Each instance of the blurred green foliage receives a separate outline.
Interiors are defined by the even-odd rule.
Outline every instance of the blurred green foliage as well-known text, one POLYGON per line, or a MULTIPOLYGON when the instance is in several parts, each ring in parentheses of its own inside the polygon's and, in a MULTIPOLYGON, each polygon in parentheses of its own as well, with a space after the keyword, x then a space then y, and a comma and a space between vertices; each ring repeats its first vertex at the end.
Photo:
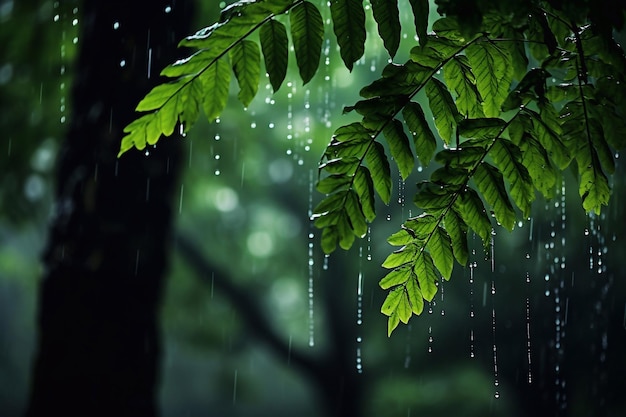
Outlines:
MULTIPOLYGON (((200 277, 178 250, 172 268, 162 312, 164 349, 161 403, 164 416, 230 415, 235 416, 281 415, 326 416, 315 383, 291 362, 289 355, 277 354, 260 335, 252 336, 244 310, 214 285, 216 279, 226 279, 255 298, 271 328, 295 351, 321 357, 334 344, 333 322, 346 331, 339 343, 356 374, 357 357, 362 358, 363 407, 365 416, 525 416, 542 405, 541 391, 555 383, 554 364, 562 365, 561 377, 567 381, 567 415, 578 416, 605 400, 607 415, 618 415, 625 406, 618 382, 624 370, 623 351, 624 277, 619 260, 625 249, 623 236, 623 176, 615 175, 613 204, 596 222, 603 242, 585 234, 592 221, 580 209, 575 183, 566 175, 566 220, 562 220, 555 204, 559 198, 534 206, 531 222, 495 236, 494 261, 485 260, 480 239, 470 242, 470 255, 477 268, 457 268, 419 321, 399 329, 390 340, 385 336, 385 317, 378 312, 384 296, 377 283, 384 270, 380 267, 390 248, 384 241, 405 219, 418 211, 406 197, 417 182, 431 175, 433 167, 418 169, 403 183, 398 172, 392 172, 395 190, 389 205, 377 204, 380 221, 352 251, 325 258, 318 246, 319 232, 309 224, 310 211, 320 198, 313 189, 318 162, 335 125, 355 120, 355 115, 340 115, 342 108, 357 101, 359 87, 372 81, 387 62, 372 26, 369 30, 370 54, 356 62, 352 74, 347 71, 334 44, 329 44, 329 61, 305 87, 297 79, 293 61, 282 89, 273 96, 269 78, 263 78, 258 96, 243 112, 234 92, 219 123, 201 122, 186 136, 187 162, 178 200, 173 202, 178 232, 193 239, 210 263, 226 275, 200 277), (563 282, 570 315, 561 363, 554 359, 556 304, 553 291, 563 282), (526 296, 530 304, 531 353, 534 382, 527 384, 526 296), (590 250, 603 252, 604 273, 589 269, 590 250), (313 323, 309 315, 309 263, 313 261, 313 323), (493 343, 498 347, 498 387, 494 386, 493 343), (554 257, 565 260, 566 269, 554 268, 554 257), (602 348, 602 329, 608 334, 608 346, 602 348), (495 332, 492 326, 492 307, 497 312, 495 332), (497 294, 488 291, 495 280, 497 294), (357 324, 360 308, 363 324, 357 324), (314 347, 308 346, 313 331, 314 347)), ((0 72, 10 61, 13 75, 2 85, 0 121, 5 140, 0 141, 0 196, 0 414, 4 416, 18 416, 26 397, 33 340, 39 251, 44 241, 47 216, 51 209, 51 165, 30 161, 51 160, 62 136, 60 83, 71 84, 72 40, 66 37, 66 74, 61 77, 61 26, 71 31, 71 9, 60 22, 55 22, 54 2, 0 2, 0 72), (46 197, 30 200, 24 192, 31 174, 42 177, 46 197)), ((217 3, 203 2, 198 27, 216 20, 219 11, 217 3)), ((410 34, 402 38, 396 60, 407 59, 410 34)))

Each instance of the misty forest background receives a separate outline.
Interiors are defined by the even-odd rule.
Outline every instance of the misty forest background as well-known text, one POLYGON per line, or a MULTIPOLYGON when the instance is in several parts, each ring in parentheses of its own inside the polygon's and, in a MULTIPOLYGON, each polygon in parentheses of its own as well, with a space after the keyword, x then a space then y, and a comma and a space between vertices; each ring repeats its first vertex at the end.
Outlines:
MULTIPOLYGON (((378 208, 379 217, 366 237, 351 249, 325 258, 318 245, 318 234, 307 218, 320 197, 314 190, 319 158, 336 126, 350 121, 341 109, 358 99, 358 90, 375 78, 388 59, 372 26, 368 40, 368 53, 349 74, 331 41, 325 45, 320 72, 304 87, 292 67, 284 86, 274 95, 267 79, 252 105, 244 111, 234 96, 218 123, 199 122, 185 138, 168 138, 161 141, 180 141, 180 182, 170 191, 175 230, 166 243, 171 256, 159 316, 162 344, 158 403, 163 417, 220 415, 243 416, 273 415, 328 416, 343 403, 365 416, 455 415, 472 416, 620 416, 626 409, 626 400, 621 391, 626 367, 626 274, 622 266, 625 244, 623 159, 618 157, 611 204, 599 217, 583 213, 571 173, 565 172, 563 186, 553 201, 536 201, 531 219, 510 233, 497 229, 492 259, 487 259, 477 238, 469 268, 457 268, 425 313, 386 337, 386 318, 378 311, 386 293, 377 285, 384 272, 380 265, 391 248, 384 240, 412 213, 420 214, 404 194, 433 168, 422 167, 405 183, 396 176, 392 204, 378 208)), ((71 101, 83 11, 77 2, 0 0, 0 417, 21 416, 28 402, 35 352, 39 282, 45 273, 41 260, 49 234, 55 190, 55 161, 74 109, 71 101)), ((192 21, 176 40, 218 19, 219 2, 196 2, 192 21)), ((148 74, 160 71, 142 43, 134 48, 133 62, 148 74)), ((159 181, 146 183, 145 201, 160 195, 159 181)), ((137 160, 150 160, 158 150, 149 148, 145 153, 131 150, 137 160)), ((111 37, 119 29, 112 18, 110 24, 111 37)), ((111 63, 122 67, 132 64, 121 59, 111 63)), ((408 55, 401 47, 397 60, 408 55)), ((135 239, 129 229, 123 239, 135 239)), ((129 98, 132 109, 139 97, 129 98)), ((117 304, 110 303, 112 317, 117 304)), ((132 202, 116 201, 121 207, 132 202)))

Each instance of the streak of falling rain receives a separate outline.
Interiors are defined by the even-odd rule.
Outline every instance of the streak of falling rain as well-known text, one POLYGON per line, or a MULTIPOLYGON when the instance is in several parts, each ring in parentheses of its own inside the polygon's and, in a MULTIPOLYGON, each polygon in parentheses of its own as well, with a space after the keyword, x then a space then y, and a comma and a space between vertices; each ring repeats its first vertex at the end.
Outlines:
POLYGON ((221 139, 221 135, 217 132, 214 136, 214 145, 212 148, 213 157, 216 162, 215 163, 216 167, 214 171, 215 176, 219 176, 221 172, 219 168, 219 162, 221 158, 221 155, 217 149, 219 143, 221 139))
POLYGON ((474 271, 477 265, 474 261, 469 262, 470 277, 469 275, 470 297, 470 309, 469 313, 470 321, 470 358, 475 358, 474 343, 474 336, 473 323, 475 315, 474 306, 474 271))
POLYGON ((484 282, 483 284, 482 301, 482 307, 486 307, 487 303, 487 282, 484 282))
POLYGON ((181 184, 180 194, 179 203, 179 214, 181 214, 182 213, 183 199, 184 185, 181 184))
POLYGON ((411 360, 411 324, 407 324, 407 337, 405 353, 404 368, 407 369, 409 368, 411 360))
MULTIPOLYGON (((525 317, 526 339, 526 347, 527 369, 527 380, 528 384, 532 384, 532 360, 531 337, 531 323, 530 304, 531 282, 531 277, 528 266, 525 275, 526 290, 525 309, 525 317)), ((530 253, 526 253, 525 258, 528 265, 531 261, 531 257, 530 253)), ((532 222, 531 225, 532 228, 532 222)))
POLYGON ((321 120, 326 128, 331 128, 331 108, 333 103, 331 103, 331 95, 336 89, 332 86, 335 82, 330 75, 330 38, 327 38, 325 42, 323 50, 324 64, 324 78, 325 84, 323 87, 323 113, 321 117, 321 120))
POLYGON ((238 370, 235 370, 234 374, 233 391, 232 401, 233 405, 235 405, 237 400, 237 392, 238 374, 238 370))
POLYGON ((405 187, 405 182, 403 179, 401 174, 399 174, 398 185, 398 204, 400 205, 401 209, 401 218, 405 218, 405 187))
POLYGON ((12 138, 9 138, 8 143, 7 156, 11 156, 12 148, 12 138))
POLYGON ((149 176, 146 180, 146 187, 145 200, 148 201, 149 201, 150 193, 150 178, 149 176))
POLYGON ((137 275, 138 273, 139 264, 140 260, 140 251, 138 248, 136 254, 136 259, 135 266, 134 275, 137 275))
POLYGON ((362 338, 360 330, 360 327, 363 323, 363 280, 364 278, 362 270, 363 268, 362 264, 363 254, 363 248, 362 245, 359 249, 359 270, 357 282, 357 304, 356 323, 358 327, 356 342, 357 342, 356 355, 356 368, 358 373, 362 373, 363 370, 361 354, 361 346, 362 338))
POLYGON ((288 142, 287 146, 286 155, 292 155, 293 153, 292 144, 294 136, 293 129, 293 97, 296 92, 296 87, 294 82, 287 82, 287 86, 290 90, 287 94, 287 142, 288 142))
POLYGON ((434 339, 432 333, 432 326, 429 326, 428 329, 428 345, 427 349, 428 353, 432 353, 433 351, 433 345, 434 339))
POLYGON ((498 399, 500 397, 499 388, 499 382, 498 369, 497 358, 496 323, 496 317, 495 296, 496 292, 495 281, 492 277, 491 287, 492 301, 492 322, 493 352, 493 358, 494 380, 494 388, 495 386, 494 398, 498 399))
POLYGON ((609 372, 607 364, 608 335, 607 298, 612 286, 612 276, 607 273, 604 258, 608 252, 605 235, 602 226, 607 218, 604 213, 600 216, 590 213, 587 220, 588 227, 585 231, 585 239, 589 249, 589 272, 591 276, 590 290, 593 297, 593 306, 591 322, 591 327, 594 333, 591 342, 590 353, 598 362, 593 365, 594 380, 599 381, 591 388, 598 400, 597 407, 600 412, 604 411, 606 404, 606 376, 609 372))
POLYGON ((147 34, 147 42, 146 46, 147 54, 147 77, 149 80, 151 76, 152 58, 152 49, 150 45, 151 39, 151 33, 150 29, 148 29, 147 34))
POLYGON ((288 343, 287 362, 288 367, 291 363, 292 344, 292 335, 289 335, 288 343))
POLYGON ((312 219, 313 211, 313 171, 311 168, 309 171, 308 210, 309 226, 308 261, 308 308, 309 346, 312 347, 315 345, 315 332, 314 309, 314 245, 313 240, 315 236, 314 231, 314 227, 312 219))

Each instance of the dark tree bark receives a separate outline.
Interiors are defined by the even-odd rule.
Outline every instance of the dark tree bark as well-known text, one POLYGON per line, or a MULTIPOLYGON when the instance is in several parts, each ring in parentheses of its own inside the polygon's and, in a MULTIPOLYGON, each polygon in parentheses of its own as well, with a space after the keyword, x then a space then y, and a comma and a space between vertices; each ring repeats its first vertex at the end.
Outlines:
POLYGON ((158 382, 159 339, 157 321, 162 284, 168 261, 168 243, 172 221, 171 201, 177 192, 180 138, 166 138, 146 155, 142 152, 132 151, 117 159, 123 127, 135 118, 134 107, 158 80, 159 70, 175 59, 176 42, 189 32, 190 8, 187 2, 146 0, 131 2, 104 0, 88 0, 81 7, 80 47, 71 99, 73 114, 65 142, 59 156, 57 179, 57 204, 44 257, 45 270, 40 290, 38 347, 27 416, 139 416, 156 416, 156 389, 158 382))

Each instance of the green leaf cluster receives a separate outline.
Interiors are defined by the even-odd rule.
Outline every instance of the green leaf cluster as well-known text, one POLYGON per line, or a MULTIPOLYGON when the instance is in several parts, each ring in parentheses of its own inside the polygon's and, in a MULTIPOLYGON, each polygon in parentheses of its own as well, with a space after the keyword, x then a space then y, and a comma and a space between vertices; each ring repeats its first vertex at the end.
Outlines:
MULTIPOLYGON (((433 300, 441 279, 450 280, 455 262, 464 266, 468 261, 468 234, 475 233, 488 248, 495 226, 511 230, 519 219, 528 219, 535 196, 552 197, 561 172, 570 167, 577 177, 582 208, 597 213, 609 202, 615 152, 626 145, 625 71, 626 59, 622 50, 599 23, 589 19, 587 10, 559 9, 554 1, 510 2, 477 9, 470 22, 459 23, 450 0, 439 5, 448 14, 428 27, 429 6, 426 0, 410 0, 418 40, 405 63, 392 62, 383 69, 380 77, 360 90, 361 100, 343 110, 359 114, 360 120, 337 128, 321 159, 317 189, 325 196, 313 212, 313 223, 322 230, 321 246, 326 253, 350 248, 356 239, 364 236, 376 215, 376 201, 389 204, 392 194, 392 170, 397 169, 404 181, 414 174, 416 157, 422 165, 437 164, 429 178, 418 181, 413 201, 422 214, 408 219, 387 241, 396 248, 382 264, 389 271, 380 281, 381 288, 389 291, 380 311, 388 317, 388 333, 423 311, 424 303, 433 300)), ((223 11, 221 21, 183 40, 182 45, 199 49, 192 56, 164 68, 162 74, 175 80, 156 87, 140 102, 136 110, 148 112, 126 127, 120 154, 134 146, 140 149, 173 132, 178 122, 187 130, 196 120, 201 107, 210 120, 218 117, 227 102, 231 73, 240 87, 238 98, 246 106, 257 92, 262 57, 273 88, 277 91, 286 76, 290 34, 301 79, 305 83, 312 79, 319 64, 321 46, 326 33, 320 7, 306 0, 259 0, 236 2, 223 11), (258 30, 260 47, 250 35, 258 30)), ((348 69, 365 54, 366 18, 362 0, 330 0, 328 6, 341 57, 348 69)), ((390 59, 397 54, 402 32, 397 1, 371 0, 372 16, 390 59)))

